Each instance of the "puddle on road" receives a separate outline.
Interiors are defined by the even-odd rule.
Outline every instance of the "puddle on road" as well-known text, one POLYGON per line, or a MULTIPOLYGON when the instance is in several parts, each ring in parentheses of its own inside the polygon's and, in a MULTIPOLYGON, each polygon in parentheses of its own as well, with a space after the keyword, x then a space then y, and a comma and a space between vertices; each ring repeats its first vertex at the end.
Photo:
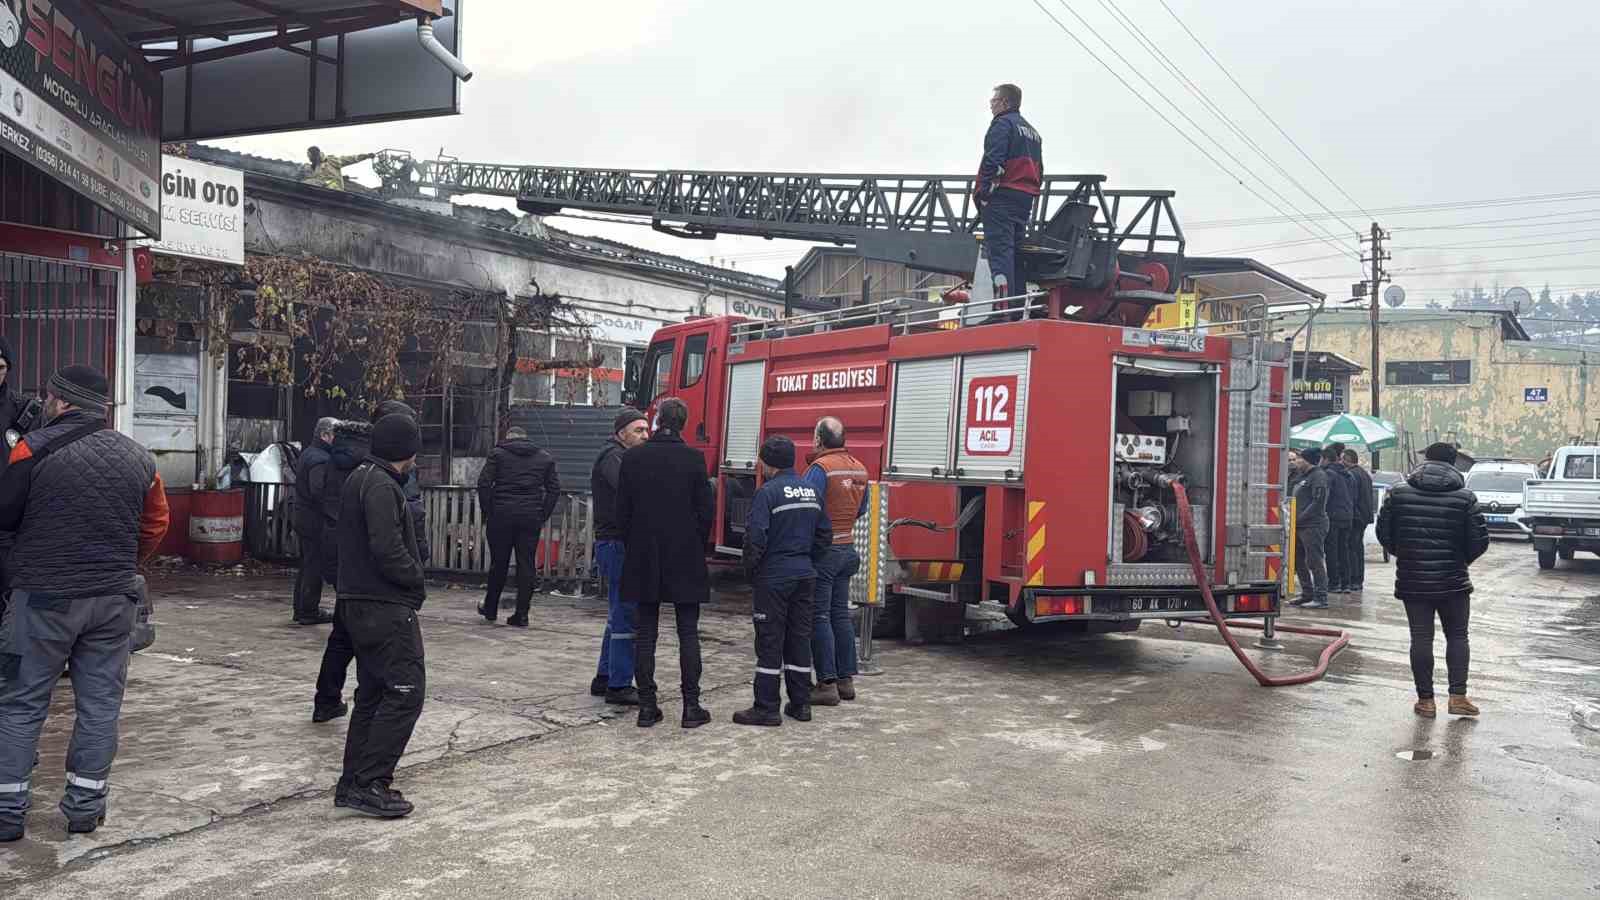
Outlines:
POLYGON ((1431 750, 1423 749, 1411 750, 1400 751, 1395 754, 1399 759, 1406 761, 1427 761, 1444 754, 1431 750))

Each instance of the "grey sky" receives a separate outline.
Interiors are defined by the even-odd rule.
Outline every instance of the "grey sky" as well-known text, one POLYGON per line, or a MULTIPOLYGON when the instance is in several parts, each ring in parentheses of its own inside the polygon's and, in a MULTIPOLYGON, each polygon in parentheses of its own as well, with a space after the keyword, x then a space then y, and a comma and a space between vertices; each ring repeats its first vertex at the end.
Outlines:
MULTIPOLYGON (((1206 222, 1279 215, 1235 182, 1243 173, 1218 144, 1309 214, 1322 210, 1260 159, 1140 48, 1111 12, 1119 11, 1323 204, 1341 213, 1352 206, 1262 119, 1155 0, 1038 0, 1148 96, 1148 90, 1072 17, 1075 10, 1210 134, 1196 136, 1233 174, 1224 174, 1083 52, 1030 0, 993 0, 984 4, 899 0, 820 0, 801 6, 710 0, 560 4, 467 0, 463 56, 476 68, 460 117, 226 141, 233 149, 297 159, 312 141, 332 153, 398 147, 426 157, 444 151, 467 160, 652 168, 967 173, 975 169, 992 84, 1014 80, 1025 92, 1024 113, 1044 135, 1047 172, 1104 172, 1115 186, 1174 189, 1193 253, 1206 254, 1299 239, 1305 243, 1247 252, 1342 299, 1360 275, 1358 263, 1289 222, 1250 227, 1205 227, 1206 222)), ((1377 215, 1394 233, 1393 277, 1420 301, 1472 284, 1600 288, 1600 199, 1592 42, 1600 30, 1600 3, 1548 1, 1536 4, 1166 0, 1300 146, 1366 209, 1587 192, 1567 201, 1377 215), (1491 227, 1422 230, 1484 221, 1491 227)), ((734 258, 739 268, 777 275, 804 245, 733 238, 693 243, 630 227, 557 219, 554 224, 697 258, 734 258)), ((1352 247, 1370 219, 1355 212, 1324 224, 1352 247)), ((1186 132, 1194 130, 1150 95, 1186 132)))

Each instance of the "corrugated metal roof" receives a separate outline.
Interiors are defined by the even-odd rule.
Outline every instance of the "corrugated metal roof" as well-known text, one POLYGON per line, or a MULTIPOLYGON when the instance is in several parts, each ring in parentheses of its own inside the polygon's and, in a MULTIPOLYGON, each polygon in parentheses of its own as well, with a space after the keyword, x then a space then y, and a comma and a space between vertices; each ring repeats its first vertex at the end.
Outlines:
POLYGON ((543 448, 555 458, 559 477, 564 491, 588 493, 592 467, 605 442, 612 434, 611 423, 621 407, 525 405, 511 408, 510 424, 525 429, 530 440, 543 448))
POLYGON ((402 21, 423 14, 438 16, 442 11, 442 0, 272 0, 271 4, 234 0, 119 0, 115 3, 94 4, 115 30, 131 43, 156 41, 184 36, 204 36, 224 39, 233 35, 269 32, 280 27, 301 27, 350 22, 353 30, 368 27, 375 20, 402 21))

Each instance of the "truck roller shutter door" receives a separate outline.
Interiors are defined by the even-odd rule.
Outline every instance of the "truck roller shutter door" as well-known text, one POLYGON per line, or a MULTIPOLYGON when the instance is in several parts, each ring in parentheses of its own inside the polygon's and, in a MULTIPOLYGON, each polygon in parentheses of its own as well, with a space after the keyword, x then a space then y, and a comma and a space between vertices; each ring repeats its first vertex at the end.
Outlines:
POLYGON ((956 360, 952 358, 900 361, 895 367, 890 456, 891 473, 898 475, 945 475, 951 467, 953 450, 952 441, 955 394, 956 360))
POLYGON ((723 465, 730 468, 752 469, 759 453, 761 424, 761 409, 765 379, 765 361, 756 361, 729 366, 728 397, 723 465))
POLYGON ((960 424, 956 432, 957 466, 967 477, 1003 479, 1008 470, 1016 477, 1022 473, 1028 408, 1029 368, 1029 351, 1015 351, 963 357, 960 392, 956 409, 960 424))

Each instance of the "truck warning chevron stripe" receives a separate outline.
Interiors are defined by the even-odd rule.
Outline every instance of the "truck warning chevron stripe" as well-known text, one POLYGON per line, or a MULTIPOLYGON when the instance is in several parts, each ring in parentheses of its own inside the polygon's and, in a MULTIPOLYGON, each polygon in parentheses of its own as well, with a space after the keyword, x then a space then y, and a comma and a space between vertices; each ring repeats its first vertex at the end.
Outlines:
POLYGON ((1027 541, 1025 575, 1025 584, 1029 586, 1041 586, 1045 584, 1044 551, 1046 540, 1046 518, 1044 513, 1046 504, 1042 501, 1029 501, 1028 506, 1027 541))

